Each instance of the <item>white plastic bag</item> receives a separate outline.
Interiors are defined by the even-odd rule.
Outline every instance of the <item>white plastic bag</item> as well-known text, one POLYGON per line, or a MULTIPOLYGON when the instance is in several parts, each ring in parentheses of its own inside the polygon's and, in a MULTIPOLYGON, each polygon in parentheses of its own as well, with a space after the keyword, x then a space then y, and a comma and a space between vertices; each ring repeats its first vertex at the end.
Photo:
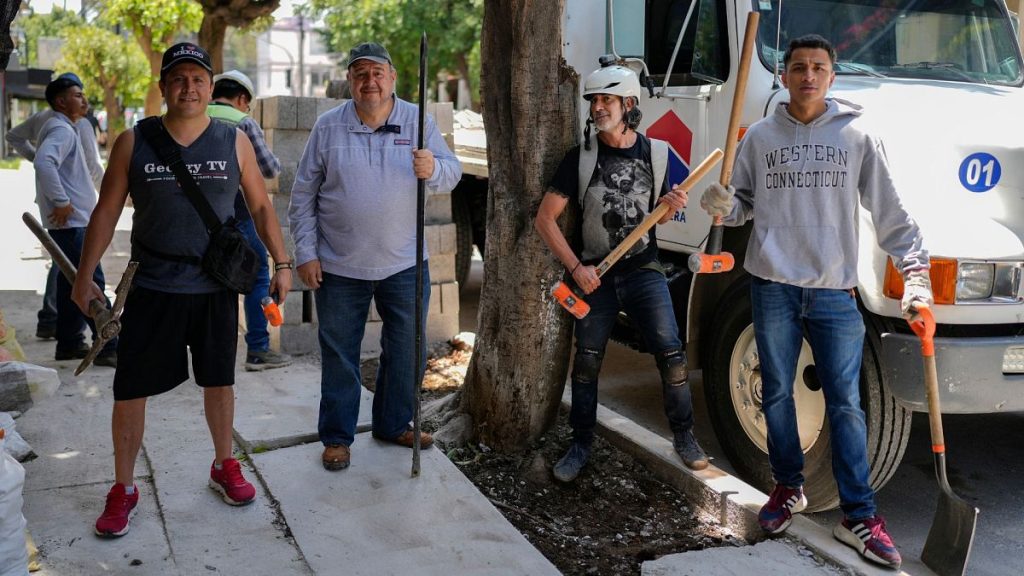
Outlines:
POLYGON ((0 362, 0 387, 8 390, 12 397, 0 405, 0 410, 10 410, 14 409, 24 411, 33 404, 41 401, 53 395, 60 386, 60 379, 56 370, 24 362, 11 361, 9 362, 0 362))
POLYGON ((26 521, 22 513, 23 498, 22 493, 25 475, 24 468, 4 450, 5 439, 3 429, 0 429, 0 576, 28 576, 28 558, 25 534, 26 521))
POLYGON ((12 416, 6 412, 0 412, 0 429, 4 429, 6 434, 4 448, 6 452, 12 456, 19 462, 23 462, 34 456, 31 447, 20 435, 16 430, 16 424, 12 416))

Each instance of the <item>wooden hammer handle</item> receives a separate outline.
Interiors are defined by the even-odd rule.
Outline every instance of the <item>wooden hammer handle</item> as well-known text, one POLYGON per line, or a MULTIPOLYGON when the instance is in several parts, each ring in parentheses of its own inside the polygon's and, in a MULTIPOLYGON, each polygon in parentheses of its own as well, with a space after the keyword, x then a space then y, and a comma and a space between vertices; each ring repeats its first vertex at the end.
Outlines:
MULTIPOLYGON (((657 206, 648 217, 643 220, 630 234, 597 265, 596 274, 600 277, 646 234, 654 226, 660 221, 671 208, 666 202, 657 206)), ((685 191, 688 191, 710 171, 723 158, 723 152, 716 148, 701 162, 679 186, 685 191)))

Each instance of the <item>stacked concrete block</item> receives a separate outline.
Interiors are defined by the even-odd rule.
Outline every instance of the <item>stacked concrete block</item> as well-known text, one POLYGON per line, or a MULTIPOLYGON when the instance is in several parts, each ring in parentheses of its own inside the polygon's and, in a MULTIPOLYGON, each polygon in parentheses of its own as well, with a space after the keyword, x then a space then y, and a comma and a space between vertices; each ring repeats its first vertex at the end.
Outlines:
MULTIPOLYGON (((287 215, 296 168, 316 118, 344 102, 336 99, 279 96, 257 100, 251 114, 263 127, 269 147, 281 161, 282 171, 278 177, 268 182, 268 187, 275 210, 284 232, 287 248, 290 254, 294 253, 287 215)), ((455 227, 452 223, 450 193, 427 193, 425 239, 430 256, 431 294, 427 325, 427 343, 446 340, 458 333, 458 288, 455 282, 455 227)), ((295 275, 293 289, 284 306, 284 325, 271 331, 271 342, 286 353, 299 354, 313 352, 318 349, 316 316, 312 293, 295 275)), ((452 109, 450 103, 429 105, 428 111, 434 118, 450 149, 454 149, 452 109)), ((363 341, 363 355, 368 356, 379 353, 380 330, 381 322, 372 306, 363 341)))

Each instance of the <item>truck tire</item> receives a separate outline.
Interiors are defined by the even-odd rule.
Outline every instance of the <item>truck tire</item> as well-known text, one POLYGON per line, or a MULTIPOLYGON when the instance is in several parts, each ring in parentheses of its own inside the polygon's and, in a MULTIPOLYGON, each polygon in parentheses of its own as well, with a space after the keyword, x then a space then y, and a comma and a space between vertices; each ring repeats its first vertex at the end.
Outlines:
POLYGON ((466 286, 471 266, 471 260, 473 252, 473 228, 468 195, 458 187, 453 192, 451 198, 452 204, 451 208, 453 221, 456 226, 456 241, 455 272, 460 291, 466 286))
MULTIPOLYGON (((766 425, 761 407, 761 385, 752 322, 748 281, 742 281, 721 301, 729 303, 718 308, 706 339, 703 376, 704 392, 711 421, 719 441, 730 462, 741 477, 766 493, 774 486, 767 455, 766 425)), ((901 460, 909 438, 911 413, 902 407, 884 388, 878 356, 879 344, 878 332, 869 317, 861 373, 861 404, 866 416, 871 486, 877 490, 891 478, 901 460)), ((838 490, 832 474, 830 434, 825 414, 824 398, 816 379, 810 347, 805 341, 799 357, 794 392, 804 458, 805 491, 810 512, 828 510, 839 505, 838 490)))

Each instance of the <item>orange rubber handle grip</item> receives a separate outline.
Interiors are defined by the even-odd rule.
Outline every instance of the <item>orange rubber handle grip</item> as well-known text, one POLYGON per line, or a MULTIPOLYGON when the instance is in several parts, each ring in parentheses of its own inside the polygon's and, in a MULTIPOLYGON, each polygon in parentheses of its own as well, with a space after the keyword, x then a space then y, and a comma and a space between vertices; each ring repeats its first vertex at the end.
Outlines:
POLYGON ((934 356, 934 336, 936 328, 935 320, 932 311, 927 307, 918 307, 915 319, 907 320, 910 327, 921 340, 922 350, 922 355, 927 357, 934 356))

